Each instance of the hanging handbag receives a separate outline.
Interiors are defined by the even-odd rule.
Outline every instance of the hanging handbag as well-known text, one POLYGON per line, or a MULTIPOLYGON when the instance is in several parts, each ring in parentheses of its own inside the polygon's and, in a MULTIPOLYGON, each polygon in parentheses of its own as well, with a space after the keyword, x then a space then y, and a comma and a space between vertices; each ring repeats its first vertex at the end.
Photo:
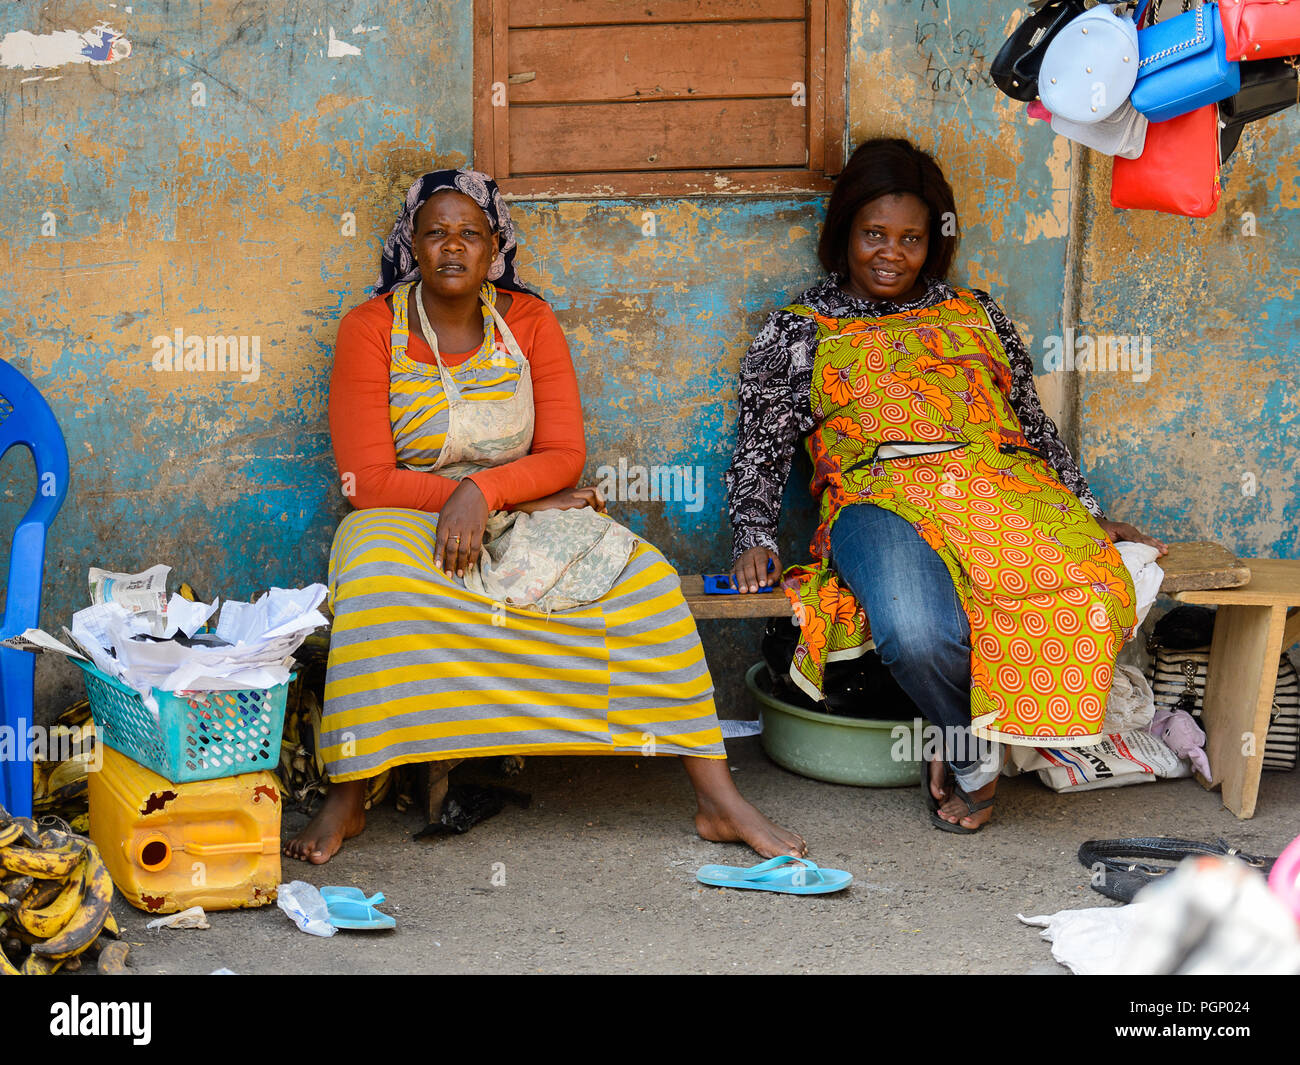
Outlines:
MULTIPOLYGON (((1231 96, 1240 89, 1240 65, 1227 59, 1222 22, 1219 17, 1217 3, 1211 0, 1170 19, 1140 28, 1137 33, 1140 56, 1137 78, 1131 97, 1132 104, 1152 122, 1166 121, 1231 96)), ((1139 26, 1148 9, 1148 0, 1143 0, 1138 13, 1139 26)))
POLYGON ((1216 104, 1210 104, 1186 115, 1149 125, 1142 154, 1137 159, 1115 158, 1112 172, 1111 203, 1114 208, 1152 210, 1198 218, 1210 216, 1216 208, 1220 197, 1219 162, 1219 130, 1216 104))
POLYGON ((1224 33, 1226 54, 1231 59, 1252 61, 1300 54, 1300 0, 1225 0, 1220 9, 1221 22, 1224 33))
POLYGON ((1075 123, 1056 115, 1052 115, 1051 124, 1054 132, 1105 154, 1134 160, 1142 154, 1149 122, 1147 118, 1138 112, 1129 101, 1125 101, 1111 116, 1097 123, 1075 123))
POLYGON ((1066 25, 1085 10, 1084 0, 1051 0, 1021 23, 1006 40, 991 64, 990 74, 996 86, 1004 93, 1014 99, 1026 102, 1038 99, 1037 80, 1043 57, 1050 42, 1066 25))
POLYGON ((1135 22, 1115 6, 1101 4, 1078 15, 1051 40, 1042 61, 1038 81, 1039 97, 1052 114, 1077 123, 1095 123, 1107 118, 1120 108, 1134 87, 1140 59, 1135 22))
POLYGON ((1242 64, 1241 87, 1237 94, 1220 103, 1220 157, 1225 163, 1236 147, 1245 124, 1265 118, 1300 102, 1300 82, 1296 57, 1287 57, 1242 64))

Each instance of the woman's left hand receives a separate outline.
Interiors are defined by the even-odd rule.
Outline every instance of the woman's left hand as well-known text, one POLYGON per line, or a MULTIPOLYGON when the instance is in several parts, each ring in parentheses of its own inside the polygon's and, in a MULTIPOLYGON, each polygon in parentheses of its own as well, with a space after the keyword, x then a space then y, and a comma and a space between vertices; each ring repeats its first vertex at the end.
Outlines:
POLYGON ((1113 542, 1127 541, 1141 543, 1156 547, 1160 556, 1166 555, 1168 548, 1164 543, 1142 532, 1129 523, 1119 522, 1098 518, 1098 523, 1102 529, 1113 542))
POLYGON ((514 505, 511 509, 520 513, 532 513, 536 511, 552 509, 579 509, 585 507, 590 507, 600 513, 606 513, 606 502, 599 489, 592 487, 585 487, 563 490, 543 498, 514 505))

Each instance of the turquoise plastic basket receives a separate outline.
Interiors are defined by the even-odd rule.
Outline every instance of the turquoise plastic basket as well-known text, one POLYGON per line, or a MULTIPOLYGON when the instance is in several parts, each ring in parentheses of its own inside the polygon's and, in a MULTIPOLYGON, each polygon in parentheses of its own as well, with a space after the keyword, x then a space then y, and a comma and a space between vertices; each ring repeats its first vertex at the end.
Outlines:
POLYGON ((139 694, 88 663, 76 662, 84 673, 88 698, 99 740, 176 784, 275 769, 279 761, 288 687, 287 682, 265 690, 235 690, 178 694, 155 690, 159 711, 157 719, 149 712, 139 694))

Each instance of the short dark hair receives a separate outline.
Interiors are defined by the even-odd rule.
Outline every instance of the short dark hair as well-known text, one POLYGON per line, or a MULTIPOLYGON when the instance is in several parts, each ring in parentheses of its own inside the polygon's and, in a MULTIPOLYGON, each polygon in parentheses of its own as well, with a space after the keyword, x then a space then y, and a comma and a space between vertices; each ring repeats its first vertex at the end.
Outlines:
POLYGON ((827 271, 848 277, 847 251, 853 219, 864 204, 886 195, 909 193, 921 199, 927 205, 930 220, 928 254, 921 272, 927 277, 945 279, 953 261, 960 237, 952 190, 934 157, 902 138, 876 138, 863 143, 854 151, 837 180, 831 195, 818 249, 820 262, 827 271), (952 225, 944 226, 944 220, 950 220, 952 225))

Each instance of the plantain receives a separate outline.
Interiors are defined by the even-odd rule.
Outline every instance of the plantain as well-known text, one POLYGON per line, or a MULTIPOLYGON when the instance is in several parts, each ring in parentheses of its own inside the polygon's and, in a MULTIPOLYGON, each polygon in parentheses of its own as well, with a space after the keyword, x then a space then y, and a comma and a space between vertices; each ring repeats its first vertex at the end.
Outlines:
POLYGON ((87 847, 87 841, 79 837, 67 836, 66 841, 55 846, 31 847, 10 846, 0 851, 0 867, 22 875, 29 875, 36 878, 63 880, 77 867, 87 847))
POLYGON ((8 911, 16 908, 20 901, 34 885, 36 878, 30 875, 15 874, 0 881, 0 909, 8 911))
POLYGON ((33 945, 33 952, 52 959, 61 959, 81 953, 94 941, 104 927, 110 914, 110 908, 113 895, 113 885, 98 849, 93 844, 85 848, 84 887, 79 906, 72 918, 56 936, 33 945))
POLYGON ((88 699, 82 699, 68 707, 57 716, 56 722, 61 725, 79 727, 84 725, 91 720, 91 713, 88 699))
POLYGON ((103 932, 116 939, 120 936, 120 929, 113 914, 110 911, 104 923, 103 932))
POLYGON ((20 975, 20 970, 11 963, 4 949, 3 945, 0 945, 0 975, 20 975))
POLYGON ((16 820, 10 820, 0 825, 0 848, 5 847, 19 840, 23 835, 24 830, 22 825, 16 820))
POLYGON ((43 810, 62 809, 71 804, 81 805, 85 800, 88 793, 88 779, 85 775, 64 785, 57 790, 50 793, 41 804, 43 810))
POLYGON ((48 778, 59 763, 42 760, 37 760, 32 763, 33 786, 33 803, 37 804, 48 795, 48 778))
POLYGON ((9 817, 0 806, 0 823, 7 824, 14 824, 18 826, 20 835, 16 841, 21 846, 40 847, 39 830, 35 822, 31 818, 21 817, 9 817))
POLYGON ((382 803, 389 793, 392 783, 392 770, 387 770, 369 779, 367 790, 364 800, 364 808, 368 810, 382 803))
POLYGON ((88 834, 90 826, 90 820, 88 811, 79 814, 71 820, 70 825, 72 831, 80 835, 84 835, 88 834))
POLYGON ((106 945, 101 949, 97 963, 97 971, 102 974, 120 974, 126 972, 126 963, 129 952, 129 945, 124 942, 115 942, 106 945))
POLYGON ((55 959, 42 956, 33 952, 27 957, 22 966, 21 972, 25 975, 49 975, 57 971, 63 963, 62 959, 55 959))
POLYGON ((21 900, 20 906, 29 909, 41 909, 47 906, 63 892, 66 883, 53 880, 37 880, 21 900))
POLYGON ((20 905, 16 914, 19 924, 30 933, 43 939, 49 939, 57 935, 71 921, 80 905, 84 891, 87 860, 83 861, 64 885, 62 890, 53 901, 39 908, 26 904, 20 905))
POLYGON ((83 752, 58 763, 51 772, 46 782, 46 795, 52 797, 63 789, 86 779, 88 768, 95 758, 94 752, 83 752))

